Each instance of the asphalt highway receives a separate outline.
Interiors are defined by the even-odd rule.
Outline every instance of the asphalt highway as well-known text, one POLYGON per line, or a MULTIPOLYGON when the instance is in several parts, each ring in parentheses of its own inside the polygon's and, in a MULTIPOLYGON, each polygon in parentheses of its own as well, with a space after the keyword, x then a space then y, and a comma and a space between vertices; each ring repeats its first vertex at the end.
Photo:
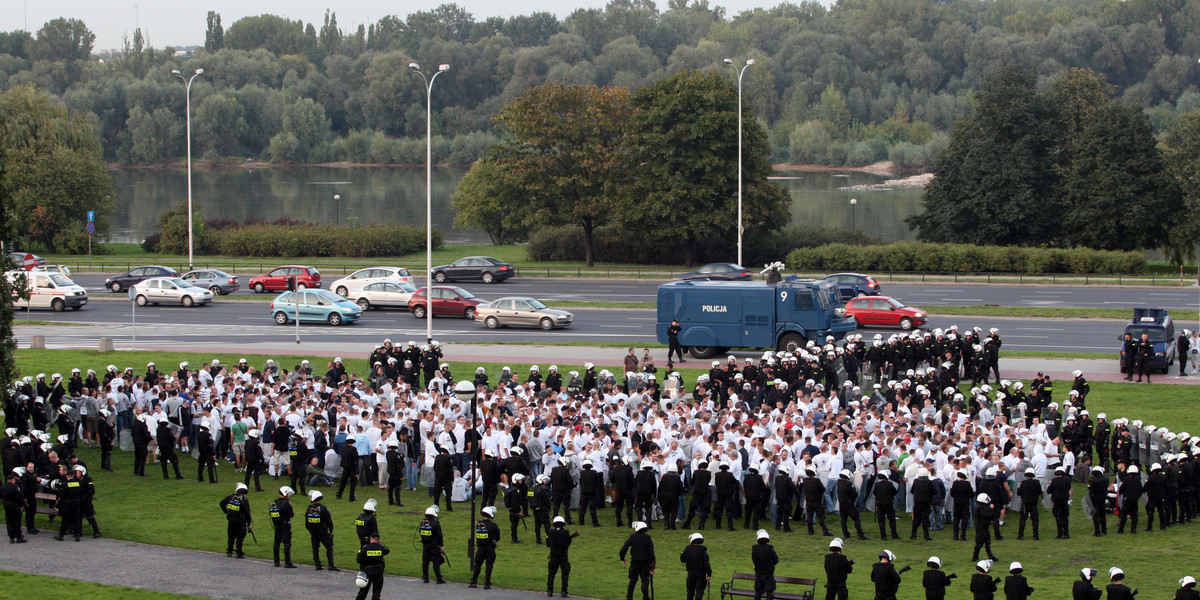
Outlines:
MULTIPOLYGON (((35 311, 34 319, 92 324, 96 327, 57 328, 53 339, 46 340, 51 346, 94 347, 99 336, 111 336, 119 346, 127 346, 136 334, 138 343, 153 344, 224 341, 233 342, 294 342, 296 325, 280 326, 273 323, 266 303, 218 300, 204 307, 160 306, 139 307, 134 315, 131 301, 99 301, 90 303, 83 310, 62 312, 35 311)), ((536 329, 509 328, 490 331, 481 323, 452 318, 434 318, 434 337, 445 341, 468 342, 497 341, 533 341, 551 344, 565 342, 629 342, 633 345, 654 342, 655 311, 648 309, 620 309, 574 308, 575 324, 568 328, 547 332, 536 329)), ((934 316, 925 329, 946 328, 953 324, 963 327, 1000 328, 1005 350, 1074 352, 1115 352, 1123 324, 1120 320, 1092 319, 1037 319, 934 316)), ((356 323, 337 327, 321 324, 302 324, 299 332, 306 343, 392 340, 399 343, 412 339, 419 342, 425 338, 425 321, 416 319, 406 312, 370 310, 356 323)), ((886 337, 899 329, 860 329, 867 339, 877 332, 886 337)), ((35 335, 37 327, 22 328, 22 335, 35 335)))
MULTIPOLYGON (((1089 285, 1085 286, 1051 285, 920 283, 882 283, 882 291, 908 304, 921 306, 970 305, 1126 308, 1141 307, 1190 308, 1193 315, 1200 307, 1200 290, 1193 285, 1176 288, 1165 287, 1089 285)), ((503 296, 532 296, 547 302, 558 300, 630 302, 654 302, 658 285, 668 280, 588 279, 564 278, 517 278, 501 284, 453 283, 483 298, 492 299, 503 296)), ((80 274, 72 278, 93 296, 117 296, 103 288, 104 275, 80 274)), ((256 295, 246 287, 253 274, 238 274, 241 287, 237 295, 256 295)), ((323 287, 328 288, 341 275, 323 274, 323 287)), ((273 297, 273 293, 260 295, 265 299, 273 297)))

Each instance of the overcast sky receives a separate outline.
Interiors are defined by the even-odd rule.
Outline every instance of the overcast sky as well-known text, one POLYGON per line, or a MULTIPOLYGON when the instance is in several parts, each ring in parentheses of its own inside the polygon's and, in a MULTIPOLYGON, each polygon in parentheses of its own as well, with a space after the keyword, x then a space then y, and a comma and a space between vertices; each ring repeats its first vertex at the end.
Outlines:
MULTIPOLYGON (((0 0, 0 31, 28 30, 34 34, 45 22, 58 17, 76 18, 84 21, 96 36, 95 50, 120 49, 124 36, 131 36, 138 24, 153 47, 201 45, 204 41, 206 15, 210 9, 219 12, 226 28, 242 17, 268 13, 312 23, 319 28, 327 7, 334 8, 340 28, 351 33, 360 24, 368 25, 389 14, 404 16, 413 12, 432 9, 442 2, 412 3, 394 3, 371 1, 332 3, 328 0, 209 0, 201 2, 178 0, 143 0, 137 3, 126 0, 0 0)), ((604 8, 608 0, 527 0, 520 2, 497 2, 493 0, 458 0, 458 4, 472 13, 477 21, 492 16, 506 17, 540 11, 551 11, 563 19, 577 8, 604 8)), ((756 6, 775 6, 779 0, 712 0, 711 4, 725 7, 729 16, 756 6)), ((666 0, 658 0, 659 10, 666 9, 666 0)))

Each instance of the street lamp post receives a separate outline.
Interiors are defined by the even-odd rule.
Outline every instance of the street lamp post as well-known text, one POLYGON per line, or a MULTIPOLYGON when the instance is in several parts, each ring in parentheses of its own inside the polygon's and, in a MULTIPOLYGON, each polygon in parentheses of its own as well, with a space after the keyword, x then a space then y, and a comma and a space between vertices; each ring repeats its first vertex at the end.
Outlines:
POLYGON ((179 70, 172 70, 171 73, 185 82, 187 146, 187 170, 188 188, 187 199, 188 247, 188 267, 191 271, 194 267, 193 210, 192 187, 191 129, 190 124, 190 88, 194 79, 204 73, 204 68, 198 68, 190 78, 185 78, 179 70))
MULTIPOLYGON (((476 420, 477 412, 477 392, 476 387, 472 381, 464 379, 455 384, 454 391, 460 402, 463 394, 469 394, 471 398, 470 403, 470 423, 472 428, 477 428, 476 420)), ((480 460, 481 436, 477 435, 471 439, 471 468, 469 485, 473 491, 476 478, 476 469, 480 460)), ((471 509, 469 522, 468 549, 468 559, 473 561, 475 546, 474 528, 477 503, 477 494, 471 493, 471 509)))
MULTIPOLYGON (((737 248, 738 252, 737 265, 743 265, 743 157, 743 133, 742 92, 742 81, 745 70, 756 63, 754 59, 747 59, 745 64, 738 72, 738 196, 737 219, 737 248)), ((722 62, 736 69, 734 62, 731 58, 727 58, 722 62)))
POLYGON ((340 204, 340 195, 336 194, 332 197, 335 203, 335 226, 340 225, 340 218, 339 214, 340 204))
POLYGON ((427 95, 427 159, 426 163, 427 179, 426 227, 427 239, 426 299, 427 343, 432 342, 432 324, 434 299, 432 292, 432 215, 431 164, 431 96, 433 83, 438 75, 449 70, 450 64, 440 64, 437 71, 429 78, 422 72, 418 63, 413 62, 409 64, 409 68, 419 74, 425 80, 427 95))
POLYGON ((853 198, 850 199, 850 203, 852 211, 852 231, 857 231, 856 224, 856 210, 857 200, 853 198))

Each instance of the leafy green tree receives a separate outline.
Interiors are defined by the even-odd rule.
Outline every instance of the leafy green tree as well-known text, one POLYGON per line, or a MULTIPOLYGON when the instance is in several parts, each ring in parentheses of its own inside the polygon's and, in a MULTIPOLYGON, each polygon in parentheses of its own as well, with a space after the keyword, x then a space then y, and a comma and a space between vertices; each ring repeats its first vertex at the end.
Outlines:
MULTIPOLYGON (((638 91, 633 98, 629 165, 635 165, 625 179, 630 182, 619 213, 625 226, 683 245, 685 265, 692 265, 697 259, 697 243, 703 239, 735 240, 737 235, 738 123, 736 86, 725 73, 682 71, 638 91)), ((747 106, 743 106, 743 223, 746 236, 762 235, 787 225, 790 197, 782 188, 766 179, 772 171, 769 161, 770 151, 766 133, 747 106)))
POLYGON ((215 11, 208 11, 206 22, 205 48, 207 52, 214 53, 224 48, 224 29, 221 23, 221 15, 215 11))
POLYGON ((1183 116, 1167 132, 1163 141, 1165 162, 1169 172, 1181 189, 1185 207, 1173 220, 1177 225, 1171 229, 1169 248, 1172 260, 1178 264, 1195 258, 1195 246, 1200 240, 1200 108, 1183 116))
MULTIPOLYGON (((6 301, 0 303, 0 381, 16 381, 19 373, 15 363, 17 345, 13 333, 14 311, 14 302, 6 301)), ((19 230, 17 215, 14 198, 6 186, 0 184, 0 242, 7 243, 17 237, 19 230)), ((11 298, 15 292, 24 297, 22 292, 14 290, 7 277, 0 277, 0 298, 11 298)), ((0 182, 5 182, 6 176, 7 154, 9 150, 8 145, 0 144, 0 182)), ((6 271, 9 267, 7 253, 0 254, 0 266, 6 271)), ((4 104, 0 102, 0 111, 8 112, 4 108, 4 104)))
POLYGON ((620 184, 627 174, 624 150, 630 108, 628 90, 624 88, 561 84, 551 82, 529 89, 524 95, 503 108, 496 120, 507 134, 506 141, 498 150, 496 162, 510 173, 525 195, 525 224, 531 228, 577 224, 583 227, 586 267, 594 263, 593 236, 596 228, 610 221, 619 198, 620 184))
POLYGON ((309 161, 313 156, 315 151, 328 138, 330 125, 321 105, 308 98, 303 98, 295 101, 284 110, 282 118, 282 132, 272 139, 270 151, 273 157, 287 161, 309 161))
POLYGON ((85 60, 90 57, 95 37, 83 21, 76 19, 56 18, 44 24, 28 47, 29 57, 34 61, 71 62, 85 60))
POLYGON ((1059 245, 1062 233, 1056 217, 1062 215, 1065 207, 1058 191, 1058 176, 1055 169, 1056 128, 1053 107, 1036 89, 1033 75, 1019 68, 1008 68, 987 82, 977 97, 977 104, 973 117, 958 122, 953 131, 950 143, 934 163, 935 178, 926 189, 923 201, 923 212, 908 218, 909 226, 917 230, 919 239, 934 242, 971 243, 981 245, 1059 245))
POLYGON ((527 241, 529 229, 524 224, 523 213, 526 197, 525 191, 510 171, 498 163, 494 155, 487 155, 475 162, 459 183, 451 199, 451 204, 455 211, 455 225, 461 227, 475 227, 486 232, 493 245, 503 245, 527 241))
POLYGON ((317 50, 316 32, 310 24, 306 27, 302 21, 294 21, 274 15, 265 14, 258 16, 245 17, 232 24, 224 34, 225 46, 232 49, 247 50, 263 48, 275 55, 296 54, 311 58, 322 53, 317 50))
POLYGON ((333 55, 338 53, 342 45, 343 39, 343 34, 339 28, 337 22, 336 14, 327 9, 324 19, 324 23, 319 34, 319 42, 324 51, 329 55, 333 55))
POLYGON ((197 109, 194 127, 194 134, 203 155, 207 158, 217 158, 231 156, 237 152, 240 138, 248 131, 244 110, 237 99, 223 94, 214 94, 205 98, 197 109))
POLYGON ((140 106, 136 106, 130 111, 127 127, 131 140, 129 159, 134 163, 147 164, 169 160, 180 155, 185 149, 185 124, 180 114, 165 107, 156 108, 153 112, 148 112, 140 106))
POLYGON ((0 147, 4 148, 0 195, 12 212, 4 221, 16 225, 15 230, 40 243, 50 252, 57 252, 66 232, 84 230, 87 210, 96 210, 96 229, 102 235, 108 232, 108 218, 115 208, 112 189, 99 143, 90 123, 82 114, 71 112, 30 87, 17 87, 0 94, 0 147))

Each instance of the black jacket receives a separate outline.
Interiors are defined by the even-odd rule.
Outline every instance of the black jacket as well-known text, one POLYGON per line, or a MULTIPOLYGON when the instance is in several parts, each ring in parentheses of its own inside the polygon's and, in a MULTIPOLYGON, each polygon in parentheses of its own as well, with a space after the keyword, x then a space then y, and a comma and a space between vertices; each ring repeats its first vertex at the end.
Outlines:
POLYGON ((1103 594, 1102 590, 1094 586, 1091 582, 1080 579, 1075 582, 1072 591, 1072 600, 1100 600, 1103 594))
POLYGON ((683 551, 680 557, 680 561, 686 565, 686 570, 689 575, 702 575, 711 577, 712 571, 709 558, 706 547, 702 544, 689 544, 683 551))
POLYGON ((901 582, 900 576, 892 563, 877 562, 872 566, 871 579, 874 583, 876 595, 884 597, 894 596, 898 590, 901 582))
POLYGON ((848 576, 853 571, 853 564, 846 556, 840 553, 830 553, 825 555, 824 560, 824 567, 827 578, 827 587, 834 588, 840 588, 845 586, 848 576))
POLYGON ((752 548, 751 557, 756 575, 773 575, 775 568, 779 561, 778 555, 771 544, 763 543, 756 543, 752 548))
POLYGON ((924 572, 922 584, 926 592, 926 600, 944 600, 945 596, 945 590, 952 582, 950 576, 940 569, 929 569, 924 572))
POLYGON ((638 495, 648 495, 655 496, 657 493, 657 481, 655 473, 652 469, 641 469, 635 478, 635 490, 638 495))
POLYGON ((568 557, 569 549, 573 539, 572 535, 563 527, 554 527, 547 533, 546 542, 549 552, 549 556, 553 558, 565 559, 568 557))
POLYGON ((1004 585, 1005 600, 1026 600, 1035 590, 1028 585, 1027 579, 1022 575, 1011 575, 1005 578, 1004 585))
POLYGON ((632 533, 619 551, 619 559, 625 562, 627 553, 631 561, 635 563, 648 563, 652 565, 656 562, 652 538, 645 531, 632 533))
POLYGON ((360 566, 360 570, 369 575, 382 575, 385 567, 385 562, 384 558, 390 551, 387 547, 377 542, 371 542, 362 546, 357 556, 357 560, 360 566))
POLYGON ((998 578, 993 579, 991 575, 987 573, 977 572, 972 577, 969 588, 973 595, 973 600, 993 600, 998 586, 998 578))

